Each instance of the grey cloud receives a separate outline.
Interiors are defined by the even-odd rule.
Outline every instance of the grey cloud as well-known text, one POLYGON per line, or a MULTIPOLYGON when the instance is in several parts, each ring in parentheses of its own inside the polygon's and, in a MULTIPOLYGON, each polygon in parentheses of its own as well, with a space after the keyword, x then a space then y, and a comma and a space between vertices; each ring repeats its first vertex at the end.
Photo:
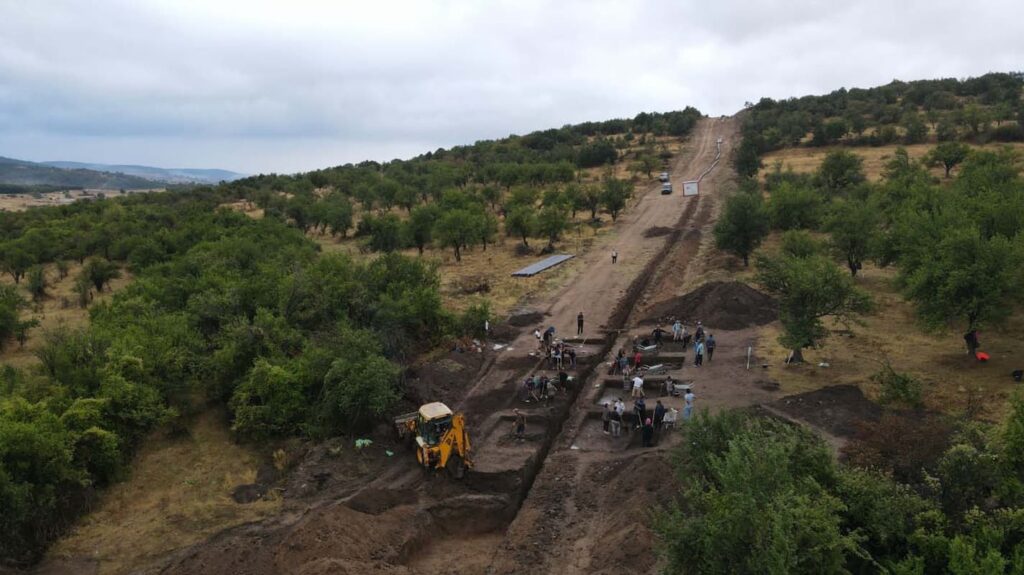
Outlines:
POLYGON ((431 149, 570 123, 694 105, 711 114, 734 113, 746 100, 824 92, 843 86, 870 86, 898 78, 974 75, 1019 67, 1024 50, 1014 26, 1024 11, 1016 2, 868 1, 853 3, 767 0, 759 2, 567 1, 474 2, 469 0, 378 2, 249 1, 186 3, 169 0, 36 3, 0 0, 0 156, 169 165, 211 165, 244 171, 294 171, 370 158, 391 159, 431 149))

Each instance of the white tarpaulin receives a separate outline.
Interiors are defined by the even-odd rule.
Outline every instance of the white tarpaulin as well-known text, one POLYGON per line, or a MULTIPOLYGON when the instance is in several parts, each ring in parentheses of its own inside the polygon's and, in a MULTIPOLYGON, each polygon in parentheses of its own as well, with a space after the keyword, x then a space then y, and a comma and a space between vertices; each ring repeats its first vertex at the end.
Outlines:
POLYGON ((698 195, 698 181, 688 181, 683 183, 683 196, 694 196, 698 195))

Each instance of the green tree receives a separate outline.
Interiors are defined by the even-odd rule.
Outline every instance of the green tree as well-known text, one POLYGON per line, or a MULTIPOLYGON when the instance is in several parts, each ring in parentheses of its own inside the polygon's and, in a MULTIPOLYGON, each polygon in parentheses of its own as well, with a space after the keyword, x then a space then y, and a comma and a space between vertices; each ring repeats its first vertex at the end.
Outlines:
POLYGON ((375 251, 388 253, 403 248, 402 235, 403 226, 401 220, 394 214, 386 213, 379 216, 365 215, 362 223, 365 231, 369 236, 368 246, 375 251))
POLYGON ((115 264, 105 259, 99 258, 94 258, 85 265, 80 273, 80 277, 84 277, 98 292, 102 292, 104 287, 108 285, 111 280, 121 277, 121 272, 115 264))
POLYGON ((410 213, 410 217, 407 223, 407 229, 411 243, 416 246, 420 255, 422 255, 426 246, 431 244, 433 240, 433 230, 440 212, 437 206, 433 204, 425 204, 414 207, 410 213))
POLYGON ((970 148, 964 143, 948 141, 939 143, 925 158, 929 165, 942 165, 945 170, 945 177, 949 179, 951 170, 965 160, 970 152, 970 148))
POLYGON ((40 265, 36 265, 29 269, 27 276, 27 288, 34 301, 38 301, 46 297, 46 293, 49 286, 48 278, 46 276, 45 269, 40 265))
POLYGON ((863 159, 856 154, 843 150, 833 150, 828 153, 816 172, 816 178, 830 195, 840 194, 849 188, 862 183, 866 180, 863 168, 863 159))
POLYGON ((754 192, 740 192, 730 196, 726 202, 723 213, 714 227, 714 235, 717 248, 732 253, 743 260, 745 266, 749 266, 749 256, 757 249, 768 234, 770 227, 769 217, 760 192, 755 190, 754 192))
POLYGON ((782 230, 799 229, 816 229, 819 224, 822 211, 823 200, 819 192, 810 186, 791 182, 784 182, 772 190, 768 202, 768 209, 773 228, 782 230))
POLYGON ((987 238, 977 229, 965 225, 944 229, 935 240, 920 239, 922 252, 913 264, 901 265, 900 281, 907 297, 916 304, 918 313, 924 322, 936 328, 958 318, 966 321, 967 331, 972 330, 987 322, 999 322, 1006 318, 1015 304, 1024 298, 1024 247, 1019 239, 1015 241, 1000 235, 987 238))
POLYGON ((748 136, 744 136, 741 141, 737 149, 733 158, 733 163, 736 170, 739 175, 744 178, 755 178, 763 165, 761 158, 761 152, 755 140, 748 136))
POLYGON ((612 217, 614 222, 617 218, 618 214, 624 209, 628 200, 632 194, 632 185, 627 181, 614 178, 607 178, 604 182, 603 191, 601 197, 601 202, 604 208, 612 217))
POLYGON ((494 242, 499 227, 497 218, 491 212, 480 210, 476 215, 477 224, 476 229, 478 237, 477 238, 480 242, 485 252, 488 244, 494 242))
POLYGON ((834 263, 820 255, 803 258, 786 255, 772 257, 759 257, 758 262, 757 278, 760 285, 778 298, 783 332, 779 342, 793 350, 792 361, 803 362, 802 349, 817 346, 828 333, 821 319, 828 317, 843 322, 855 321, 857 315, 869 312, 872 306, 869 296, 854 285, 850 276, 845 276, 834 263))
POLYGON ((353 224, 354 209, 350 201, 346 198, 337 194, 332 194, 323 202, 326 202, 326 209, 324 210, 323 221, 330 229, 332 235, 344 237, 353 224))
POLYGON ((273 364, 264 359, 259 358, 243 382, 233 393, 230 404, 234 417, 232 430, 242 436, 256 440, 293 434, 299 430, 306 416, 308 403, 295 373, 287 367, 273 364))
POLYGON ((375 419, 383 415, 399 398, 396 386, 400 370, 397 366, 379 355, 371 354, 357 358, 353 354, 348 357, 338 359, 332 363, 324 379, 318 404, 321 415, 321 424, 326 432, 346 431, 350 433, 364 429, 375 419))
POLYGON ((543 208, 538 215, 538 221, 537 226, 538 232, 542 234, 548 238, 548 247, 553 250, 554 244, 568 227, 569 221, 568 213, 564 207, 557 205, 551 205, 543 208))
POLYGON ((462 209, 454 209, 443 213, 437 221, 434 230, 434 238, 440 245, 452 248, 457 262, 461 262, 462 249, 471 245, 476 242, 479 235, 478 230, 481 224, 479 216, 471 211, 462 209))
POLYGON ((509 234, 514 234, 522 239, 524 247, 528 247, 528 237, 534 234, 537 228, 537 217, 535 212, 532 208, 527 206, 518 205, 512 207, 508 213, 505 220, 505 228, 509 234))
POLYGON ((824 252, 822 244, 809 232, 805 230, 788 230, 782 234, 781 239, 780 252, 785 255, 800 258, 805 258, 813 256, 822 255, 824 252))
POLYGON ((875 244, 880 225, 879 212, 877 207, 868 202, 847 200, 834 203, 824 223, 823 229, 830 234, 830 244, 835 255, 844 259, 851 274, 855 276, 875 244))
POLYGON ((26 304, 24 298, 20 295, 15 287, 7 284, 0 284, 0 350, 2 350, 5 342, 17 334, 20 326, 22 325, 21 312, 26 304))
POLYGON ((904 141, 908 144, 915 144, 923 142, 927 138, 928 130, 927 126, 922 120, 919 114, 915 113, 905 113, 902 122, 905 132, 904 141))
POLYGON ((11 275, 17 285, 26 272, 35 262, 33 258, 29 252, 23 249, 20 245, 9 242, 0 249, 0 264, 5 272, 11 275))
POLYGON ((56 262, 56 268, 58 272, 59 279, 62 280, 66 278, 68 274, 69 270, 69 266, 67 261, 63 259, 58 259, 56 262))
POLYGON ((82 308, 87 307, 91 300, 91 285, 88 277, 84 275, 80 275, 74 282, 73 286, 73 290, 77 297, 78 304, 82 308))
POLYGON ((587 184, 582 187, 581 209, 585 209, 590 211, 590 220, 593 221, 597 220, 597 213, 602 203, 602 189, 597 186, 591 184, 587 184))

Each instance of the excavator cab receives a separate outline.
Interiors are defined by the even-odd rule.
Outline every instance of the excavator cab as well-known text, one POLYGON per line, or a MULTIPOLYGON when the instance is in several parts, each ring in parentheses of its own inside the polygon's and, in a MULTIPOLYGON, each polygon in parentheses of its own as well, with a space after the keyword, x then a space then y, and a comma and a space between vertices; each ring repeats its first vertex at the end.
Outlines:
POLYGON ((446 469, 457 478, 461 478, 467 467, 472 466, 469 458, 470 442, 465 427, 464 416, 460 413, 455 415, 444 403, 434 402, 422 405, 417 412, 406 414, 395 419, 396 427, 401 437, 414 434, 418 461, 427 469, 446 469))
POLYGON ((453 415, 450 409, 442 403, 437 402, 423 405, 419 410, 417 421, 418 433, 417 440, 421 439, 423 445, 432 446, 438 445, 446 432, 451 428, 453 415))

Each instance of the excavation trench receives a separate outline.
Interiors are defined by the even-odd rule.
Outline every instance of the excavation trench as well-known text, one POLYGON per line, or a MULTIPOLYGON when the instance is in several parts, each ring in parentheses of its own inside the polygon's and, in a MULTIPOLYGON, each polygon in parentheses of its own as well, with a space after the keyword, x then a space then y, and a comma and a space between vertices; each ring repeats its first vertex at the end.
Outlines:
MULTIPOLYGON (((596 350, 580 363, 575 383, 569 389, 566 397, 544 408, 531 410, 527 418, 527 447, 508 450, 507 445, 512 416, 506 413, 479 418, 470 424, 470 431, 480 437, 476 445, 497 446, 499 453, 490 458, 500 458, 500 462, 482 459, 465 477, 465 486, 477 494, 474 499, 458 497, 441 502, 457 501, 456 505, 444 508, 445 528, 439 528, 436 521, 428 521, 420 533, 405 546, 400 556, 403 564, 422 570, 434 569, 445 561, 458 561, 462 566, 477 560, 482 552, 486 558, 500 544, 502 534, 520 510, 583 390, 592 385, 621 386, 621 379, 607 379, 607 373, 600 370, 603 360, 609 356, 624 330, 638 298, 649 286, 656 271, 668 254, 688 231, 683 225, 695 215, 699 201, 688 201, 677 223, 664 238, 663 244, 624 292, 605 325, 604 336, 596 350)), ((503 399, 499 399, 491 392, 479 398, 468 398, 465 405, 468 412, 487 406, 493 409, 498 401, 503 408, 519 405, 518 388, 510 395, 507 387, 502 389, 503 399)), ((677 363, 684 360, 680 344, 666 342, 662 358, 677 363)), ((600 411, 588 404, 588 421, 600 427, 600 411)), ((518 371, 513 379, 514 386, 525 375, 539 368, 543 362, 539 360, 529 369, 518 371)), ((665 378, 651 377, 649 385, 651 390, 660 389, 665 378)), ((639 439, 632 436, 622 449, 638 448, 639 439)), ((477 449, 480 459, 489 456, 477 449)), ((658 358, 652 356, 651 361, 657 363, 658 358)))

